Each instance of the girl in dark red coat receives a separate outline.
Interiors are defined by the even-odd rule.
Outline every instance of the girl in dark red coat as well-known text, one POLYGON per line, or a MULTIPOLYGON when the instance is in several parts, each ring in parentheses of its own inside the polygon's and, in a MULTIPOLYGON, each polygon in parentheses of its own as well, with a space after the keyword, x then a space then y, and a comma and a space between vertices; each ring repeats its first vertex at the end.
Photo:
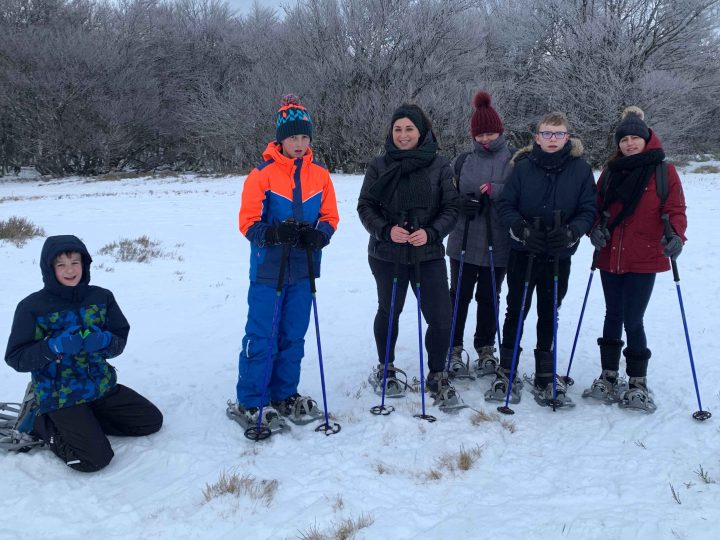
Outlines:
POLYGON ((685 202, 680 180, 674 165, 664 162, 665 156, 661 142, 655 133, 645 125, 643 111, 636 107, 627 107, 614 136, 618 149, 603 171, 598 184, 598 214, 608 213, 607 225, 599 224, 591 231, 591 240, 598 253, 598 263, 606 305, 603 335, 599 340, 602 374, 583 395, 613 402, 620 402, 620 406, 654 412, 655 405, 649 393, 646 379, 648 362, 651 356, 643 326, 643 318, 652 292, 656 273, 670 270, 669 258, 675 259, 682 251, 687 223, 685 202), (659 195, 656 182, 658 166, 667 170, 667 196, 664 202, 659 195), (669 241, 664 237, 663 214, 668 214, 673 233, 669 241), (621 351, 626 359, 627 382, 618 375, 621 351), (622 330, 624 325, 628 345, 623 352, 622 330))

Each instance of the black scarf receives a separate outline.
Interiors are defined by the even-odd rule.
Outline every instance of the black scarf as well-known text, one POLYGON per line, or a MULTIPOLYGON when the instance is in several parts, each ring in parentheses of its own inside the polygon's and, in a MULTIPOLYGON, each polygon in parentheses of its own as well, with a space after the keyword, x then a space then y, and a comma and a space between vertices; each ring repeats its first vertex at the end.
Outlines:
POLYGON ((379 201, 396 213, 405 212, 414 208, 430 208, 432 204, 432 189, 427 171, 428 167, 437 154, 438 145, 432 133, 428 132, 421 145, 411 150, 400 150, 394 145, 391 134, 385 142, 385 160, 388 165, 378 178, 367 190, 368 195, 372 198, 379 201))
POLYGON ((572 147, 572 143, 569 139, 564 146, 559 150, 553 153, 549 153, 542 150, 540 146, 534 142, 529 157, 532 161, 542 168, 551 171, 556 171, 562 168, 562 167, 571 155, 572 147))
POLYGON ((602 210, 606 210, 613 201, 621 201, 622 209, 607 227, 611 231, 625 219, 633 214, 646 188, 650 178, 657 165, 664 160, 665 155, 662 149, 652 149, 642 153, 618 158, 608 163, 608 170, 604 202, 602 210))

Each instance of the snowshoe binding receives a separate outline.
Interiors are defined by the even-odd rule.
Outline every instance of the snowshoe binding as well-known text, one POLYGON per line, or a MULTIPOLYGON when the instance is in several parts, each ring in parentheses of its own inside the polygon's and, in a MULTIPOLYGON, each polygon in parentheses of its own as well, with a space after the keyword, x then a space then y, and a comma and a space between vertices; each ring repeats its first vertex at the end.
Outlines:
MULTIPOLYGON (((498 368, 495 374, 495 379, 491 385, 490 389, 486 391, 484 395, 486 401, 490 401, 505 402, 509 383, 509 373, 503 368, 498 368)), ((523 387, 523 383, 516 373, 512 386, 509 401, 512 405, 521 402, 521 392, 523 387)))
POLYGON ((432 372, 427 375, 426 387, 431 396, 434 400, 434 405, 444 412, 449 412, 467 407, 458 394, 455 388, 450 383, 448 371, 432 372))
POLYGON ((525 381, 529 386, 530 390, 538 404, 545 407, 552 407, 554 410, 558 408, 573 408, 575 404, 567 394, 567 387, 563 381, 558 377, 556 377, 555 393, 553 390, 553 385, 552 381, 548 383, 538 385, 536 382, 536 375, 531 376, 524 376, 525 381))
POLYGON ((470 370, 470 358, 468 353, 463 349, 462 344, 458 346, 453 346, 451 350, 450 359, 450 369, 449 374, 450 378, 465 379, 475 380, 475 377, 470 370))
POLYGON ((624 408, 638 410, 648 413, 653 413, 657 408, 652 397, 651 392, 647 386, 646 377, 629 377, 629 388, 623 393, 619 402, 619 407, 624 408))
POLYGON ((608 370, 603 370, 599 378, 594 380, 590 388, 583 391, 582 398, 593 398, 601 401, 607 404, 611 404, 619 402, 624 394, 628 389, 628 385, 625 379, 619 376, 618 371, 608 370))
POLYGON ((303 396, 298 393, 295 393, 282 401, 272 402, 272 406, 277 410, 279 414, 286 418, 291 422, 297 425, 304 425, 324 417, 324 413, 319 407, 316 401, 307 396, 303 396))
POLYGON ((27 387, 25 395, 22 403, 10 403, 0 402, 0 449, 16 452, 26 452, 36 447, 43 446, 44 442, 32 432, 38 408, 31 382, 27 387))
POLYGON ((285 420, 274 407, 270 405, 263 407, 260 425, 260 429, 258 429, 258 421, 260 409, 255 407, 249 408, 245 408, 237 402, 228 401, 226 413, 229 418, 237 422, 244 430, 245 436, 252 440, 261 440, 267 438, 276 433, 281 432, 289 428, 285 420))
POLYGON ((475 370, 476 376, 481 377, 488 375, 494 375, 496 372, 499 365, 499 359, 495 354, 496 350, 494 346, 490 345, 477 348, 478 357, 475 362, 475 370))
MULTIPOLYGON (((402 370, 390 363, 388 366, 385 388, 385 397, 390 398, 397 398, 404 397, 408 388, 412 388, 407 384, 407 374, 402 370)), ((369 376, 368 381, 377 395, 382 395, 382 385, 384 370, 384 364, 378 364, 369 376)))

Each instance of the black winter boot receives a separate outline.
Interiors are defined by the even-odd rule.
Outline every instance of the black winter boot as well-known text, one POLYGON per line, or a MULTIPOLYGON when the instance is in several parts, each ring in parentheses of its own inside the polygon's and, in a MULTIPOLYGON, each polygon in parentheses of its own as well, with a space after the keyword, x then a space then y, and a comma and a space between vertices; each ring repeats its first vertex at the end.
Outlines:
POLYGON ((619 339, 608 339, 600 337, 597 340, 600 350, 601 367, 603 371, 619 371, 620 358, 624 342, 619 339))
MULTIPOLYGON (((644 378, 647 374, 648 363, 651 356, 651 352, 647 347, 644 351, 636 352, 625 349, 623 353, 626 359, 626 372, 629 378, 644 378)), ((629 383, 632 389, 632 382, 629 383)))
POLYGON ((553 382, 554 375, 553 362, 553 351, 536 350, 534 351, 535 361, 535 387, 543 389, 553 382))

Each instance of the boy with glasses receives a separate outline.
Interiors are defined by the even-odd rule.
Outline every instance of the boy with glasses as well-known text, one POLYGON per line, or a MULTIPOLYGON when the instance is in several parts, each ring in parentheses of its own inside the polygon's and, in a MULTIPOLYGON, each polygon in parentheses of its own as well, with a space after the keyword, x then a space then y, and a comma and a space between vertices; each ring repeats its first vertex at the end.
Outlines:
MULTIPOLYGON (((514 169, 497 204, 501 222, 509 228, 512 242, 507 268, 508 295, 499 367, 491 389, 486 394, 486 399, 504 401, 513 361, 513 352, 520 316, 526 271, 531 255, 534 256, 522 319, 527 316, 532 300, 533 291, 537 291, 537 340, 535 352, 535 394, 546 403, 553 398, 553 381, 556 376, 553 364, 554 280, 554 260, 558 259, 557 309, 567 291, 571 255, 576 251, 579 238, 590 230, 595 218, 595 192, 594 179, 590 165, 581 158, 583 148, 580 140, 569 137, 570 127, 566 116, 558 111, 544 116, 538 124, 533 144, 517 152, 513 158, 514 169)), ((515 381, 512 388, 511 403, 520 402, 521 382, 515 381)), ((562 403, 566 402, 564 385, 558 379, 555 397, 562 403)), ((515 358, 516 373, 519 359, 515 358)), ((518 358, 521 350, 518 346, 518 358)))

